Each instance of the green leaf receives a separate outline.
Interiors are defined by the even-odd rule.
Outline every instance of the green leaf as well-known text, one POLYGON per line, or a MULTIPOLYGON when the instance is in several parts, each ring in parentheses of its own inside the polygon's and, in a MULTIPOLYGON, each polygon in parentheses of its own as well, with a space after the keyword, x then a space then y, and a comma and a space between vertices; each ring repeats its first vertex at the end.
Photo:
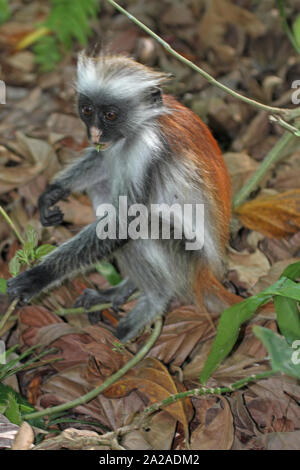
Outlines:
POLYGON ((19 405, 13 394, 9 393, 7 397, 7 405, 4 414, 9 421, 14 424, 20 425, 22 423, 22 419, 19 405))
POLYGON ((49 244, 45 244, 40 246, 35 250, 35 257, 36 259, 40 259, 45 256, 51 252, 55 249, 55 246, 49 244))
POLYGON ((297 301, 286 297, 274 296, 274 303, 277 316, 277 321, 280 331, 290 345, 295 340, 300 339, 300 319, 297 301))
POLYGON ((5 294, 6 294, 7 288, 7 280, 3 278, 0 278, 0 293, 5 294))
POLYGON ((119 275, 114 267, 111 263, 107 262, 103 262, 101 263, 96 263, 95 267, 99 273, 107 279, 110 284, 114 286, 115 285, 119 284, 122 280, 121 276, 119 275))
POLYGON ((288 278, 293 281, 300 277, 300 261, 298 261, 294 263, 289 265, 283 272, 280 277, 284 277, 288 278))
POLYGON ((283 287, 281 288, 276 292, 273 294, 278 295, 296 300, 296 301, 300 301, 300 284, 298 284, 294 282, 289 279, 286 279, 286 281, 283 287))
POLYGON ((293 23, 292 28, 294 36, 295 39, 297 44, 299 47, 300 49, 300 14, 298 14, 294 22, 293 23))
POLYGON ((0 0, 0 24, 1 24, 8 20, 10 16, 10 10, 8 5, 8 1, 6 0, 0 0))
POLYGON ((30 225, 28 225, 26 232, 26 238, 29 244, 30 243, 34 248, 37 246, 38 242, 38 234, 34 228, 30 225))
POLYGON ((260 293, 232 306, 224 311, 220 317, 217 334, 206 362, 200 376, 200 383, 205 384, 213 372, 227 355, 230 353, 238 337, 240 326, 251 318, 260 306, 271 300, 273 295, 280 291, 280 290, 287 282, 292 282, 285 278, 281 278, 274 284, 260 293))
POLYGON ((20 261, 19 261, 17 253, 16 253, 12 259, 10 260, 9 265, 9 269, 10 273, 13 277, 17 275, 19 273, 21 265, 20 261))
POLYGON ((294 377, 300 380, 300 356, 299 352, 300 347, 300 337, 299 340, 299 344, 295 345, 299 348, 298 350, 294 347, 289 346, 285 339, 272 331, 270 329, 258 326, 254 326, 253 331, 256 337, 258 337, 266 348, 270 356, 272 370, 281 372, 294 377))
MULTIPOLYGON (((12 422, 19 425, 22 420, 22 414, 27 414, 27 413, 35 411, 35 408, 25 399, 11 387, 0 382, 0 411, 12 422), (21 419, 20 423, 18 421, 21 419)), ((45 427, 44 420, 41 418, 36 418, 38 419, 26 420, 32 425, 44 429, 45 427)))

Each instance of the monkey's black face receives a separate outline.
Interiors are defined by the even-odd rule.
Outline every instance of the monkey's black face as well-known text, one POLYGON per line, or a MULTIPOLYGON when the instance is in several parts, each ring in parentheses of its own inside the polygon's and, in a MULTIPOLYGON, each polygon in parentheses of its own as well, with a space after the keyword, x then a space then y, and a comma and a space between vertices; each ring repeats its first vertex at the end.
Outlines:
POLYGON ((129 113, 133 111, 133 106, 129 104, 126 100, 116 102, 108 97, 101 97, 101 96, 93 98, 80 94, 78 98, 79 115, 86 126, 89 139, 94 145, 101 144, 103 150, 120 139, 128 137, 130 130, 128 123, 128 119, 129 113))

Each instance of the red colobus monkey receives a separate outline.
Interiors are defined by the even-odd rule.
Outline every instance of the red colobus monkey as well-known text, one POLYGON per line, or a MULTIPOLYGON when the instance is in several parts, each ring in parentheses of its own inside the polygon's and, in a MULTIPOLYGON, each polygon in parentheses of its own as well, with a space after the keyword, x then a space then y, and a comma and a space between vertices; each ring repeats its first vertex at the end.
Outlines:
MULTIPOLYGON (((119 196, 127 196, 128 204, 142 204, 148 208, 153 204, 179 204, 180 208, 187 204, 204 204, 204 245, 196 250, 187 250, 184 241, 171 236, 169 240, 163 239, 137 239, 119 237, 100 239, 97 234, 97 220, 49 254, 36 266, 8 281, 8 294, 14 298, 19 298, 26 302, 41 291, 105 258, 115 257, 125 280, 118 286, 107 291, 86 290, 78 299, 77 304, 87 307, 110 299, 116 306, 125 301, 136 288, 140 291, 139 300, 129 314, 118 323, 117 335, 124 343, 136 336, 145 325, 166 311, 172 299, 178 297, 188 301, 200 299, 208 301, 212 292, 220 286, 215 278, 221 274, 224 248, 229 232, 230 210, 230 180, 219 147, 206 126, 200 118, 173 98, 162 93, 161 86, 167 78, 165 74, 155 71, 124 56, 103 55, 97 58, 91 58, 83 54, 79 55, 77 84, 79 116, 86 125, 88 136, 92 145, 70 166, 58 174, 39 199, 39 207, 42 224, 46 226, 61 224, 63 215, 55 204, 73 191, 87 191, 95 209, 101 204, 111 204, 118 208, 119 196)), ((183 223, 192 226, 194 221, 185 219, 183 223)))

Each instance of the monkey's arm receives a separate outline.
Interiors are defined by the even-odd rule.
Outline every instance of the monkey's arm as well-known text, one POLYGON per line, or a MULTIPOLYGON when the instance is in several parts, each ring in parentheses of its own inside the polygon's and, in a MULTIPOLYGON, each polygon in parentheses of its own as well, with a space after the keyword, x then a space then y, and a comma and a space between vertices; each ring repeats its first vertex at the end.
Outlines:
POLYGON ((57 205, 51 209, 52 206, 69 195, 71 191, 83 191, 98 181, 102 171, 100 170, 102 158, 101 153, 96 151, 95 149, 88 149, 85 155, 77 160, 74 164, 68 167, 57 175, 52 183, 47 187, 45 191, 40 197, 38 201, 38 205, 41 221, 44 226, 53 226, 61 224, 63 220, 63 214, 57 205))
POLYGON ((109 239, 109 238, 103 240, 98 238, 96 231, 98 220, 84 229, 77 235, 60 246, 47 256, 44 259, 41 263, 11 279, 8 282, 7 294, 12 298, 19 298, 26 302, 43 290, 57 283, 76 272, 89 266, 109 255, 128 240, 109 239))

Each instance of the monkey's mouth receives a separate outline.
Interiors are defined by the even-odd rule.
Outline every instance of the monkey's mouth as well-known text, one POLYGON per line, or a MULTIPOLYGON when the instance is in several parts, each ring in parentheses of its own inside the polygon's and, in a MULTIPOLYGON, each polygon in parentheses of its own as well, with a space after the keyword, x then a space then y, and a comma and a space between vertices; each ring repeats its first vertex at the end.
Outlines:
POLYGON ((109 142, 105 143, 100 143, 94 144, 96 149, 98 152, 106 150, 112 145, 112 142, 109 142))

